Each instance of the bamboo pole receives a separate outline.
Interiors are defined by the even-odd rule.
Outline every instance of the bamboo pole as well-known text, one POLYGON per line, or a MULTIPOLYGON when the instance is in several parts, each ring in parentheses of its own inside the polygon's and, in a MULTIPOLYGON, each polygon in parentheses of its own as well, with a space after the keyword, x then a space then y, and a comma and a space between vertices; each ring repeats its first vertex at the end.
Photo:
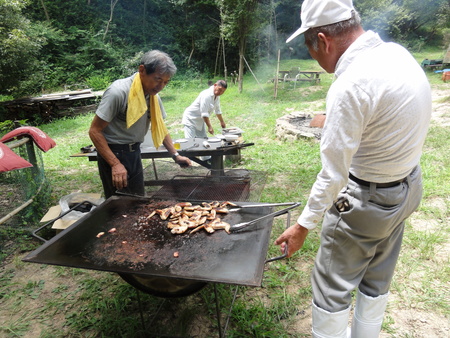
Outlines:
POLYGON ((20 206, 2 218, 0 220, 0 224, 4 223, 5 222, 24 209, 32 203, 33 203, 35 197, 39 195, 40 192, 43 185, 44 185, 45 179, 43 179, 39 188, 35 195, 30 199, 20 206))

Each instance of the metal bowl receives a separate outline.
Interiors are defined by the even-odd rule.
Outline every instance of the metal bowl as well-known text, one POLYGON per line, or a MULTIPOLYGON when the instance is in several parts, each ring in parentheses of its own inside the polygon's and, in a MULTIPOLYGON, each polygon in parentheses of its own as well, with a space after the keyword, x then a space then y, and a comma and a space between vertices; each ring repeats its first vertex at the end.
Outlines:
POLYGON ((175 298, 188 296, 197 292, 203 288, 209 283, 203 282, 173 278, 155 277, 143 275, 119 273, 120 276, 128 283, 139 290, 157 297, 166 298, 175 298))

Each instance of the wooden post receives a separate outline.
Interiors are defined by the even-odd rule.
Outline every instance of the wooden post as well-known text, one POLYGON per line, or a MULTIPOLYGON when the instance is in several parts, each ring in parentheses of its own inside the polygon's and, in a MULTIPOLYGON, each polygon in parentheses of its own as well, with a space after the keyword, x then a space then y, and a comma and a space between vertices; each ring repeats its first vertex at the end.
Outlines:
POLYGON ((275 77, 274 92, 274 98, 277 98, 278 81, 279 68, 280 60, 280 48, 278 51, 278 57, 276 73, 275 77))

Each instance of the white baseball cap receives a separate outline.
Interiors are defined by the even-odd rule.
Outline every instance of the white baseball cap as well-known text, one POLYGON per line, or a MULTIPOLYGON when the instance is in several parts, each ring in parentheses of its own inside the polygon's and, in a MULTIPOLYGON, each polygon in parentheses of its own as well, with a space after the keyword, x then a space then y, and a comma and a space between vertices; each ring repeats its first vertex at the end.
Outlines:
POLYGON ((309 29, 314 27, 318 27, 327 25, 350 19, 353 11, 354 11, 352 0, 305 0, 302 5, 300 14, 301 20, 301 27, 286 40, 286 44, 309 29))

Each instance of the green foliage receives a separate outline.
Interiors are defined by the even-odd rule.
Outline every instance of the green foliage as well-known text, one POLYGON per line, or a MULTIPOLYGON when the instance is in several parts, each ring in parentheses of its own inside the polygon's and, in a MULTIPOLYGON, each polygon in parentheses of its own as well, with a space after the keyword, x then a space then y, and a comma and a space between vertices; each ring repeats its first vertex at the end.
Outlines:
POLYGON ((30 69, 40 47, 39 41, 34 39, 30 35, 30 22, 23 16, 22 11, 27 3, 25 0, 19 1, 0 0, 0 78, 2 79, 0 83, 0 93, 5 94, 10 92, 19 85, 20 79, 24 77, 30 69))
POLYGON ((107 88, 112 82, 113 81, 112 77, 108 74, 101 74, 97 75, 93 75, 86 79, 87 86, 90 88, 94 90, 103 90, 107 88))
POLYGON ((363 25, 366 29, 371 29, 377 31, 382 36, 387 39, 401 43, 413 50, 418 51, 424 46, 425 41, 428 43, 435 41, 440 44, 442 40, 442 28, 449 27, 450 17, 450 4, 445 0, 426 0, 422 1, 410 0, 400 2, 389 0, 367 0, 355 2, 355 7, 361 14, 363 25))
POLYGON ((10 120, 6 120, 4 121, 0 121, 0 135, 2 135, 14 129, 14 122, 10 120))
MULTIPOLYGON (((225 75, 225 66, 228 72, 238 70, 240 53, 244 55, 251 67, 256 68, 263 62, 275 62, 280 49, 282 59, 298 58, 309 59, 309 54, 301 42, 289 45, 284 41, 300 24, 300 1, 210 0, 195 1, 187 0, 135 0, 119 1, 111 13, 111 1, 64 0, 44 1, 19 0, 15 1, 0 0, 0 75, 2 79, 0 86, 0 94, 11 94, 15 97, 29 96, 63 87, 104 87, 111 80, 129 75, 136 70, 135 56, 151 49, 160 49, 172 56, 179 70, 177 77, 184 73, 188 79, 192 73, 212 74, 208 77, 225 75), (221 37, 225 37, 225 47, 221 43, 221 37)), ((361 14, 364 27, 378 31, 384 38, 398 42, 417 52, 430 44, 447 47, 450 25, 450 4, 445 0, 404 1, 382 0, 357 0, 354 4, 361 14)))
POLYGON ((17 120, 13 121, 9 120, 0 121, 0 135, 2 135, 20 126, 22 126, 26 125, 27 121, 26 119, 22 120, 17 120))

